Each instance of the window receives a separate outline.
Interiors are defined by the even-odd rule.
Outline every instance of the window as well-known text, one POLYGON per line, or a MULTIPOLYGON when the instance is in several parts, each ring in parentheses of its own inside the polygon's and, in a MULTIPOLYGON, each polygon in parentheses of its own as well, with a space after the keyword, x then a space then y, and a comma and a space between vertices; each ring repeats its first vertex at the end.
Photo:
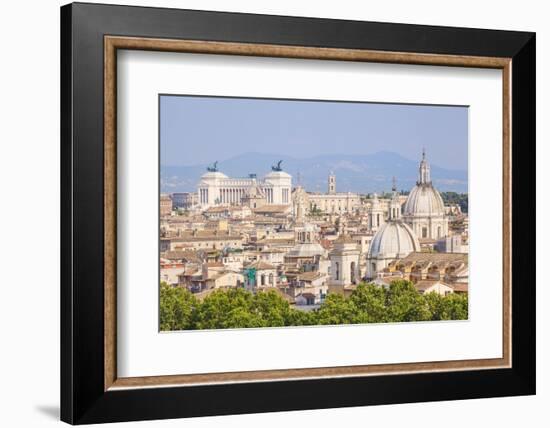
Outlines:
POLYGON ((422 229, 422 238, 427 238, 427 229, 428 228, 424 227, 422 229))
POLYGON ((335 264, 335 279, 338 280, 339 280, 339 264, 337 261, 335 264))

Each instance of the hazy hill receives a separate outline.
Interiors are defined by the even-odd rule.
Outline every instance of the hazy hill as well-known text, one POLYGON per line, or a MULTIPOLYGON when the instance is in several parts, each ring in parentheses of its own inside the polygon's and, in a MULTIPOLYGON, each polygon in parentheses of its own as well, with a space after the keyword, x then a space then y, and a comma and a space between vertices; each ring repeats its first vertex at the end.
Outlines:
MULTIPOLYGON (((411 160, 392 152, 385 151, 367 155, 320 155, 305 159, 274 154, 246 153, 218 163, 218 169, 230 177, 246 177, 250 172, 262 177, 271 170, 271 166, 281 159, 283 159, 282 169, 293 176, 293 185, 297 184, 299 172, 302 185, 309 191, 325 192, 327 187, 327 176, 330 170, 336 174, 337 184, 337 191, 345 191, 365 193, 387 191, 391 189, 392 176, 396 177, 398 189, 409 190, 416 183, 419 160, 411 160)), ((201 175, 206 171, 206 165, 197 165, 193 166, 161 166, 161 192, 195 191, 201 175)), ((431 163, 432 180, 439 190, 446 191, 467 192, 467 171, 445 169, 431 163)))

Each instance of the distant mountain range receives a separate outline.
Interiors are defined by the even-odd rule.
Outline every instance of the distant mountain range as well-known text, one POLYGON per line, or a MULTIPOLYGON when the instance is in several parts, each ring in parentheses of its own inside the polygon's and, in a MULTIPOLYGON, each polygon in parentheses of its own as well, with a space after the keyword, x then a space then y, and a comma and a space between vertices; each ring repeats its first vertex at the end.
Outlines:
MULTIPOLYGON (((410 190, 417 180, 419 160, 411 160, 393 152, 383 151, 367 155, 318 155, 306 159, 274 154, 246 153, 218 163, 218 170, 231 177, 246 177, 250 173, 256 173, 260 178, 267 174, 278 160, 283 160, 282 169, 293 176, 293 187, 300 181, 308 192, 327 192, 327 176, 331 170, 336 174, 337 191, 366 193, 390 191, 392 186, 392 176, 396 177, 398 190, 410 190)), ((169 193, 195 191, 201 175, 205 173, 207 164, 190 166, 161 166, 161 191, 169 193)), ((439 191, 467 192, 467 171, 447 169, 431 164, 432 181, 439 191)))

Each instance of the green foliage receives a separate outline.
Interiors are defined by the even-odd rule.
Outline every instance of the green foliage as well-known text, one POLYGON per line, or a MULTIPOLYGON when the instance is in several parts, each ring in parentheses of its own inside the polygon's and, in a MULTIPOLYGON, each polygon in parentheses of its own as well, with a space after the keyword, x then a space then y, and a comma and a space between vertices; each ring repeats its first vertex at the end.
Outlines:
POLYGON ((324 213, 316 204, 312 204, 310 207, 309 214, 310 217, 318 217, 324 215, 324 213))
POLYGON ((455 204, 459 205, 463 214, 468 212, 468 193, 446 192, 440 192, 442 198, 445 205, 455 204))
POLYGON ((400 280, 391 283, 389 289, 386 294, 386 302, 388 321, 393 322, 425 321, 430 319, 431 315, 429 311, 429 307, 424 297, 418 292, 410 281, 400 280))
POLYGON ((197 311, 196 329, 218 329, 229 328, 252 327, 259 327, 259 318, 251 311, 254 295, 240 288, 226 290, 216 290, 204 298, 197 311))
POLYGON ((351 324, 354 319, 354 314, 352 305, 340 294, 328 294, 324 302, 316 312, 317 324, 323 325, 346 324, 351 324))
POLYGON ((291 311, 290 304, 274 291, 264 291, 254 295, 253 304, 253 310, 262 321, 262 326, 279 327, 287 325, 292 325, 288 322, 290 311, 291 311))
POLYGON ((449 320, 468 319, 468 300, 467 295, 455 294, 451 294, 444 297, 435 293, 428 293, 425 297, 428 304, 431 315, 431 320, 449 320))
POLYGON ((293 309, 292 308, 289 314, 288 313, 287 324, 289 326, 301 326, 318 325, 319 323, 315 311, 304 311, 293 309))
POLYGON ((411 282, 404 280, 393 281, 389 288, 380 287, 373 284, 359 284, 348 298, 336 293, 330 293, 318 309, 309 311, 295 309, 275 290, 259 292, 255 294, 240 288, 225 290, 215 290, 201 301, 185 289, 172 287, 161 283, 160 321, 161 330, 248 328, 294 326, 350 324, 468 319, 468 295, 452 294, 441 296, 434 293, 420 294, 411 282))
POLYGON ((359 284, 349 298, 349 304, 353 307, 354 317, 354 323, 373 323, 388 322, 386 302, 386 290, 373 284, 359 284))
POLYGON ((162 331, 171 330, 182 330, 195 328, 195 319, 198 302, 194 295, 187 290, 182 288, 175 288, 170 286, 163 282, 160 287, 160 328, 162 331))

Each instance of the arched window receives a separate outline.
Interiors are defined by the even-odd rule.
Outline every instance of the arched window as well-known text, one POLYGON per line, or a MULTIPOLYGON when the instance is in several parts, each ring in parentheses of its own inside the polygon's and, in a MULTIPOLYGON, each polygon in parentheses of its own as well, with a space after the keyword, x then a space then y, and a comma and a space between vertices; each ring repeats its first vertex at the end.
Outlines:
POLYGON ((350 266, 351 278, 351 283, 354 284, 355 284, 356 280, 355 269, 355 262, 351 262, 350 266))
POLYGON ((263 273, 261 276, 261 285, 264 286, 265 284, 265 276, 263 273))
POLYGON ((440 238, 441 236, 441 226, 438 226, 437 231, 437 237, 440 238))
POLYGON ((335 264, 335 279, 338 280, 339 280, 339 264, 337 261, 335 264))
POLYGON ((269 275, 269 283, 270 285, 274 285, 273 279, 274 279, 273 275, 271 272, 269 275))

